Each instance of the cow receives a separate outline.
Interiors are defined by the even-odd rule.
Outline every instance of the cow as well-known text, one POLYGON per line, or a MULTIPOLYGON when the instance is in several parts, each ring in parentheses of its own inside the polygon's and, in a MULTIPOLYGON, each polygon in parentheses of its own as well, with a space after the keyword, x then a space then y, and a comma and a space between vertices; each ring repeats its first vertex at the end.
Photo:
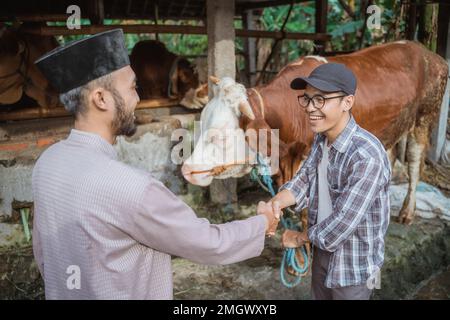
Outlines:
POLYGON ((186 59, 176 55, 168 50, 162 42, 154 40, 145 40, 136 43, 131 53, 130 58, 131 66, 136 73, 138 90, 141 99, 147 99, 167 97, 179 99, 181 105, 191 109, 196 109, 203 108, 208 101, 208 92, 207 83, 200 85, 198 74, 193 65, 186 59))
MULTIPOLYGON (((358 83, 355 102, 351 112, 358 124, 378 137, 390 154, 392 163, 394 153, 392 148, 406 136, 407 141, 406 154, 408 162, 409 188, 398 218, 399 223, 409 224, 413 221, 416 198, 415 193, 429 140, 430 132, 437 120, 448 77, 448 66, 445 60, 418 43, 410 41, 398 41, 371 47, 349 54, 331 57, 311 56, 302 57, 284 67, 270 83, 245 90, 243 86, 228 78, 222 79, 212 78, 216 84, 216 95, 202 112, 201 118, 203 131, 192 153, 182 166, 182 172, 186 180, 193 184, 204 186, 209 185, 213 178, 237 177, 249 172, 252 164, 250 161, 252 152, 236 152, 236 143, 229 142, 242 135, 250 129, 261 129, 269 131, 265 142, 270 156, 270 145, 269 140, 274 138, 273 129, 279 129, 278 149, 280 154, 279 169, 275 176, 278 186, 291 179, 300 167, 310 150, 313 138, 313 134, 309 126, 306 113, 299 107, 297 98, 304 90, 292 90, 289 85, 294 78, 309 75, 312 70, 321 64, 329 62, 343 63, 355 73, 358 83), (233 128, 236 134, 222 134, 225 128, 233 128), (233 165, 228 154, 234 154, 233 165), (247 104, 251 107, 250 112, 243 106, 247 104), (207 129, 215 128, 212 133, 207 129)), ((257 145, 246 146, 256 152, 257 145)))
POLYGON ((47 80, 41 73, 34 64, 34 61, 47 52, 57 47, 58 43, 54 37, 30 34, 23 31, 23 28, 31 26, 26 24, 18 28, 4 26, 0 26, 0 111, 3 105, 11 105, 20 101, 24 95, 35 100, 40 107, 50 108, 58 105, 58 96, 56 91, 52 88, 47 80))

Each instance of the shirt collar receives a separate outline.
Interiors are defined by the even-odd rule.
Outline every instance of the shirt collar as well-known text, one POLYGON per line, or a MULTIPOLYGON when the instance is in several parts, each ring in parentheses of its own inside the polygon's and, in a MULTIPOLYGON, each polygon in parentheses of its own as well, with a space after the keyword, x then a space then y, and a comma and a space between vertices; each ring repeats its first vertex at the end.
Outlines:
POLYGON ((113 159, 117 159, 117 153, 113 146, 98 134, 88 132, 75 129, 72 129, 68 138, 67 137, 67 141, 79 143, 85 146, 88 146, 95 150, 104 154, 109 158, 113 159))
MULTIPOLYGON (((354 120, 353 116, 350 116, 350 118, 345 128, 344 129, 338 136, 331 146, 339 152, 344 154, 350 144, 352 138, 355 131, 356 131, 357 127, 356 121, 354 120)), ((320 133, 320 137, 319 142, 322 143, 326 139, 325 135, 321 134, 320 133)))

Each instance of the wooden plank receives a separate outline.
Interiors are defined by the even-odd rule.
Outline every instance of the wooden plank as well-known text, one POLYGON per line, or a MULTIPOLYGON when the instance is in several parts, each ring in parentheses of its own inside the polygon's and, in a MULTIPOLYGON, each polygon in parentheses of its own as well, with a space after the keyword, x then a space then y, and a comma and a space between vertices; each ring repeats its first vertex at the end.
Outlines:
MULTIPOLYGON (((124 33, 156 33, 179 34, 191 34, 206 35, 207 33, 206 27, 200 26, 176 25, 166 25, 141 24, 137 25, 95 25, 81 26, 81 29, 68 29, 63 26, 44 26, 29 28, 23 28, 26 33, 50 36, 65 35, 74 35, 95 34, 101 32, 118 28, 123 29, 124 33)), ((235 29, 236 37, 272 38, 279 39, 308 40, 317 41, 327 41, 332 38, 330 35, 323 33, 297 33, 274 31, 253 30, 235 29)))
POLYGON ((261 9, 269 7, 274 7, 278 6, 291 4, 291 2, 297 3, 310 2, 313 0, 269 0, 271 1, 250 2, 249 2, 242 4, 236 3, 236 11, 239 13, 247 10, 256 9, 261 9))
MULTIPOLYGON (((24 120, 29 119, 49 118, 56 117, 63 117, 70 116, 70 113, 66 111, 63 106, 58 106, 54 108, 48 108, 34 107, 26 108, 15 111, 4 112, 0 112, 0 121, 24 120)), ((161 98, 157 99, 153 99, 141 100, 137 106, 135 110, 145 109, 174 107, 179 105, 179 101, 176 99, 161 98)))

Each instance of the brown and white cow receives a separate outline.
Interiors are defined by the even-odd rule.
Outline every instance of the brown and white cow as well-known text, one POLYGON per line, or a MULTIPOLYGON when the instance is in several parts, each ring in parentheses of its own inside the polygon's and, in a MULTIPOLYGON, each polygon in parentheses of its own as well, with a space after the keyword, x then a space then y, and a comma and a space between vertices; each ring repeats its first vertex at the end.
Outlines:
POLYGON ((41 73, 34 64, 34 61, 47 52, 55 48, 58 44, 55 38, 50 36, 42 36, 22 32, 22 28, 16 28, 0 26, 0 110, 2 105, 9 105, 18 102, 22 97, 24 93, 29 97, 35 100, 42 107, 55 107, 58 103, 58 95, 50 86, 47 80, 41 73))
POLYGON ((300 76, 308 76, 313 69, 322 63, 331 62, 343 63, 355 73, 358 81, 355 104, 352 110, 352 114, 360 125, 374 134, 381 140, 386 149, 390 149, 406 135, 409 182, 409 188, 398 220, 403 223, 411 223, 415 209, 415 192, 429 139, 430 132, 437 119, 448 76, 448 65, 443 59, 416 42, 400 41, 363 49, 355 53, 327 58, 311 56, 301 58, 283 68, 269 84, 249 89, 240 96, 236 95, 244 86, 234 83, 232 79, 219 80, 217 93, 226 96, 226 91, 233 92, 233 98, 212 99, 202 112, 203 129, 215 128, 216 134, 204 130, 192 154, 185 162, 182 169, 185 178, 191 183, 204 186, 209 184, 213 178, 237 176, 247 173, 251 164, 243 167, 242 162, 249 159, 248 154, 236 153, 230 135, 221 135, 217 140, 217 133, 226 128, 234 127, 238 135, 250 128, 279 129, 280 145, 280 167, 276 179, 278 186, 292 178, 309 152, 313 137, 305 112, 298 106, 297 97, 303 92, 290 89, 290 84, 293 79, 300 76), (229 104, 239 105, 248 101, 253 109, 250 117, 244 115, 234 106, 229 104), (230 165, 228 159, 232 156, 222 157, 233 152, 237 166, 230 165))
POLYGON ((193 65, 187 59, 182 58, 167 50, 163 43, 155 40, 146 40, 138 42, 134 47, 130 57, 131 65, 136 74, 139 94, 142 99, 146 99, 166 97, 178 98, 181 105, 191 109, 203 108, 208 101, 208 91, 207 84, 200 84, 198 74, 193 65))

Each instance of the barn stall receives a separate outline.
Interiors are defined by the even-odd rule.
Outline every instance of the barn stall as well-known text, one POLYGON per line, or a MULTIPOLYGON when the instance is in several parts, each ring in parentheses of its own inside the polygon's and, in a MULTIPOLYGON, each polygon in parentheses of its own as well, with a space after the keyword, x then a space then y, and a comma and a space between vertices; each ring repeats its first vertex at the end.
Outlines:
MULTIPOLYGON (((327 18, 333 6, 340 5, 349 17, 356 15, 354 2, 317 0, 313 1, 231 1, 224 3, 216 0, 162 1, 105 1, 61 1, 56 5, 47 1, 31 4, 25 1, 17 1, 3 6, 0 17, 9 27, 21 24, 25 33, 38 36, 68 38, 78 35, 92 34, 119 27, 109 21, 119 21, 124 32, 131 35, 154 35, 155 39, 167 34, 204 35, 208 36, 206 55, 208 75, 233 77, 249 86, 266 82, 283 66, 274 62, 281 43, 292 40, 310 43, 312 50, 308 54, 332 55, 357 48, 333 48, 327 18), (284 29, 291 13, 311 4, 314 9, 314 32, 289 32, 284 29), (265 8, 284 5, 287 9, 279 30, 258 30, 255 24, 265 8), (64 23, 69 15, 66 10, 72 3, 81 7, 81 15, 90 21, 79 29, 68 29, 64 23), (260 39, 274 39, 265 49, 256 41, 260 39), (237 38, 243 38, 243 51, 236 50, 237 38), (236 73, 236 63, 240 58, 243 68, 236 73), (240 20, 241 28, 235 28, 236 20, 240 20), (183 21, 195 21, 195 24, 183 24, 183 21)), ((31 172, 36 159, 50 145, 66 137, 74 121, 61 105, 45 107, 25 95, 17 105, 6 105, 0 112, 0 209, 1 269, 0 286, 3 298, 17 298, 36 299, 43 297, 42 282, 33 260, 30 244, 33 211, 31 189, 31 172)), ((217 222, 229 221, 234 215, 239 218, 254 214, 256 202, 269 197, 249 178, 218 180, 207 190, 187 184, 180 174, 180 166, 171 162, 171 151, 177 141, 173 141, 172 134, 178 127, 191 129, 201 110, 188 109, 180 105, 180 97, 159 97, 152 99, 142 99, 136 113, 139 123, 138 132, 131 138, 121 138, 115 146, 122 161, 149 171, 194 208, 198 214, 217 222)), ((302 284, 292 289, 284 288, 279 281, 278 270, 282 253, 278 236, 269 241, 261 257, 237 264, 223 267, 200 266, 180 258, 174 259, 175 285, 175 298, 219 298, 230 299, 267 298, 308 299, 310 278, 306 276, 302 284)), ((386 272, 382 274, 383 287, 375 296, 379 298, 407 298, 412 296, 420 283, 449 265, 449 229, 446 221, 435 216, 431 220, 420 219, 408 227, 393 223, 390 227, 387 242, 386 272), (412 260, 420 262, 414 267, 409 266, 412 260)), ((436 51, 449 59, 448 38, 449 19, 446 4, 403 2, 395 8, 406 28, 402 35, 408 39, 418 39, 424 42, 434 32, 436 51), (431 27, 425 17, 431 14, 431 27)), ((448 191, 439 161, 446 142, 448 98, 442 104, 440 120, 432 137, 431 161, 423 179, 441 188, 448 198, 448 191)), ((370 31, 363 29, 358 40, 360 48, 366 46, 364 34, 370 31)), ((441 216, 449 215, 449 208, 444 207, 441 216)), ((399 165, 399 181, 402 181, 403 168, 399 165)), ((371 2, 363 1, 362 8, 367 7, 371 2)), ((400 27, 394 24, 393 31, 400 27)), ((362 15, 365 22, 368 15, 362 15)))

